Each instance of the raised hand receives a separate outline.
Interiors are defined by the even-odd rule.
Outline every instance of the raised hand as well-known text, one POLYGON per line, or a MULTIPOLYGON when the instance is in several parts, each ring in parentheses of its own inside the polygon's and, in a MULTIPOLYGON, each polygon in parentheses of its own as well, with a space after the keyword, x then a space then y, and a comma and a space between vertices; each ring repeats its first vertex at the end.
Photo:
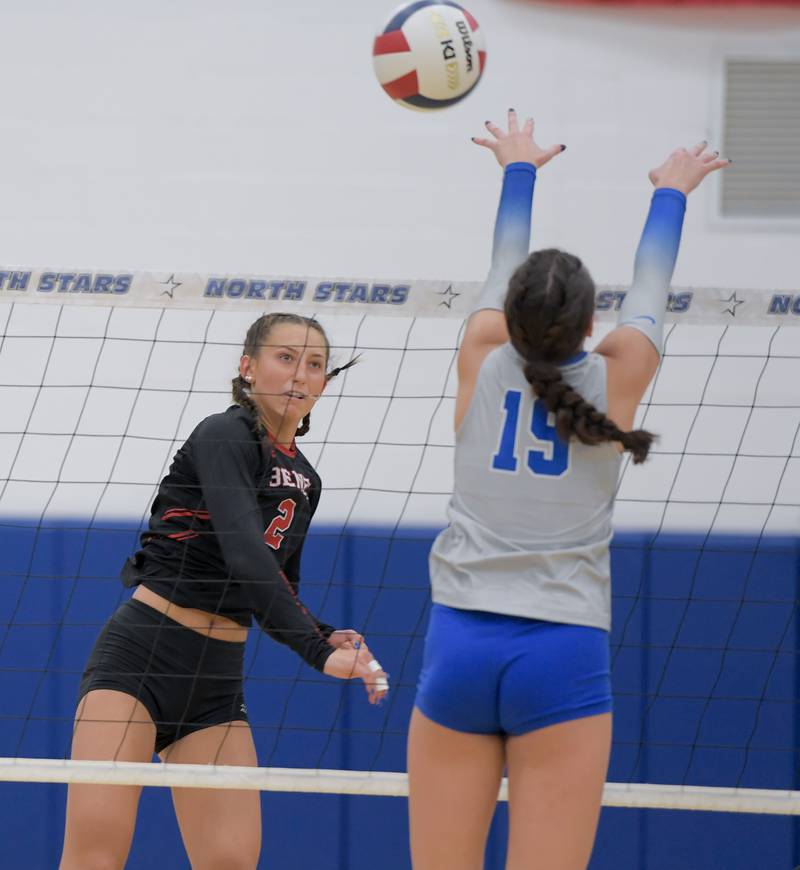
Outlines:
POLYGON ((650 171, 649 179, 656 188, 671 188, 679 190, 687 195, 699 185, 708 174, 731 165, 731 160, 719 157, 719 151, 707 151, 708 143, 704 140, 689 149, 680 148, 675 151, 658 167, 650 171))
POLYGON ((566 145, 555 145, 543 150, 533 139, 534 119, 528 118, 520 130, 515 109, 508 109, 508 127, 507 131, 489 121, 486 122, 486 127, 493 137, 492 139, 472 137, 473 142, 492 151, 498 162, 503 167, 515 162, 524 162, 531 163, 538 169, 564 150, 566 145))

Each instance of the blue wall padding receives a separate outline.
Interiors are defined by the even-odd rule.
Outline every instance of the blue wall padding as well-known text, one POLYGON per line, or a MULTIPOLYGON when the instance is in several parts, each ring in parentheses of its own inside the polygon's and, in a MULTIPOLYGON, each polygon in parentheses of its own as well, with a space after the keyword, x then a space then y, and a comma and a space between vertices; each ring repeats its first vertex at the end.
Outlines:
MULTIPOLYGON (((797 608, 800 549, 797 539, 618 534, 613 547, 614 590, 612 647, 616 728, 609 780, 787 789, 800 787, 798 764, 798 658, 800 627, 797 608)), ((247 700, 261 765, 403 771, 407 730, 429 608, 427 558, 434 529, 316 528, 305 546, 302 594, 308 606, 327 622, 361 629, 392 679, 389 701, 377 709, 367 704, 361 684, 335 682, 308 669, 289 651, 253 631, 246 660, 247 700)), ((126 594, 117 578, 119 565, 136 543, 136 530, 123 524, 87 527, 77 520, 41 527, 21 520, 0 526, 0 756, 64 757, 68 754, 76 686, 99 627, 126 594)), ((701 813, 604 809, 591 870, 789 867, 800 862, 800 829, 793 818, 701 813)), ((355 870, 374 868, 378 855, 382 870, 408 868, 406 806, 400 799, 264 794, 264 867, 327 867, 355 870)), ((6 857, 18 855, 24 867, 56 867, 60 850, 66 787, 55 785, 3 784, 0 835, 6 857)), ((129 868, 188 867, 166 789, 150 789, 144 793, 129 868)), ((487 851, 487 868, 502 868, 507 816, 504 805, 498 811, 487 851)))

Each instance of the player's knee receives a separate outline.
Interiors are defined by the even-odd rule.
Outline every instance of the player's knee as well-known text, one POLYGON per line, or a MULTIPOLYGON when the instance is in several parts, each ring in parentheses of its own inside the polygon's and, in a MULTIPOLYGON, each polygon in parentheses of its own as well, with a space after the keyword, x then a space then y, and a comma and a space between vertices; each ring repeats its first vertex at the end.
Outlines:
POLYGON ((65 853, 59 866, 59 870, 120 870, 124 867, 127 854, 111 847, 93 847, 77 851, 71 849, 69 854, 65 853))
POLYGON ((201 862, 195 870, 255 870, 258 862, 258 848, 249 848, 234 844, 220 844, 204 851, 201 862))

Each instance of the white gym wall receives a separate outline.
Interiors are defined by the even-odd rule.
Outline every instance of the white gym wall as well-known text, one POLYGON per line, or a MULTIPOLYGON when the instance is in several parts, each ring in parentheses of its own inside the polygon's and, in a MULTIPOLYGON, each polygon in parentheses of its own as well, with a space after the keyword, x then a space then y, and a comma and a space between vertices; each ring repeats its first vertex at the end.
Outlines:
MULTIPOLYGON (((499 173, 490 156, 469 143, 487 117, 502 122, 507 105, 535 116, 541 142, 566 142, 569 150, 542 173, 535 204, 534 245, 559 245, 579 252, 600 282, 626 282, 647 202, 646 170, 675 146, 702 138, 719 141, 722 60, 726 56, 800 56, 800 10, 657 11, 606 10, 513 0, 470 0, 468 5, 486 32, 489 55, 485 79, 464 103, 440 113, 414 113, 392 104, 372 78, 371 39, 394 5, 392 0, 291 0, 138 0, 133 4, 102 0, 2 0, 0 216, 4 265, 413 278, 480 278, 486 267, 499 173)), ((790 289, 797 285, 798 223, 737 230, 716 220, 716 188, 711 184, 692 196, 676 284, 790 289)))

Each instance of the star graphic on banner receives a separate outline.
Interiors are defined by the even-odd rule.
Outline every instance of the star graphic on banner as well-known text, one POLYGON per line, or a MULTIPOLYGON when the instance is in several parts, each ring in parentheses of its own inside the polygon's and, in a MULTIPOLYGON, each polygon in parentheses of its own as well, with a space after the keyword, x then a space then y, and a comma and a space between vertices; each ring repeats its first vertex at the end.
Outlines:
POLYGON ((728 303, 728 307, 723 310, 723 313, 727 313, 734 317, 736 316, 736 310, 738 306, 744 304, 744 300, 738 300, 735 290, 730 297, 722 301, 728 303))
POLYGON ((450 309, 452 305, 453 300, 463 294, 453 291, 451 283, 444 291, 439 291, 438 295, 444 296, 442 300, 439 304, 450 309))
POLYGON ((173 272, 165 281, 159 282, 162 285, 170 285, 162 291, 161 295, 168 295, 172 299, 174 296, 174 292, 177 287, 182 286, 182 282, 175 281, 175 276, 173 272))

